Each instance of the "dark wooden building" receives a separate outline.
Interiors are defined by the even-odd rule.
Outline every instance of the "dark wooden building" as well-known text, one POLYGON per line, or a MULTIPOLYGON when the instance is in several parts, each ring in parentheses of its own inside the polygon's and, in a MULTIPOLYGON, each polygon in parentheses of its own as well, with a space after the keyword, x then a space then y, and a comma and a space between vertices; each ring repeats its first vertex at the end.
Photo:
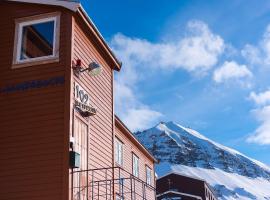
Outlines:
POLYGON ((137 140, 131 137, 125 137, 130 134, 125 130, 114 114, 114 71, 120 71, 121 65, 78 0, 0 0, 0 6, 0 141, 0 200, 84 200, 125 198, 120 194, 124 193, 130 198, 155 200, 155 193, 146 193, 145 187, 154 190, 154 158, 141 147, 137 140), (127 154, 115 143, 120 140, 131 149, 127 154), (121 158, 121 154, 126 155, 122 167, 115 164, 121 158), (136 195, 137 190, 134 186, 138 183, 144 190, 136 195), (114 146, 118 146, 117 161, 115 156, 116 150, 114 146), (132 151, 138 156, 132 160, 132 151), (128 188, 123 188, 129 180, 128 188), (117 140, 115 134, 119 135, 117 140))
POLYGON ((209 184, 206 181, 192 177, 191 177, 173 172, 168 174, 157 179, 157 199, 160 200, 169 200, 167 199, 178 200, 217 200, 217 198, 213 190, 209 184))

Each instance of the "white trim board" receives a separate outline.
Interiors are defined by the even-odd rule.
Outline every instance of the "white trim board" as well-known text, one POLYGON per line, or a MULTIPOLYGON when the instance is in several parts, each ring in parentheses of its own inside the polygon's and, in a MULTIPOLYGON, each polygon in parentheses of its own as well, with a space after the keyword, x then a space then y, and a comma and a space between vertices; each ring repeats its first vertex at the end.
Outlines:
POLYGON ((63 7, 68 9, 76 13, 80 11, 83 14, 87 21, 86 23, 89 23, 88 26, 91 26, 97 34, 103 44, 110 54, 114 61, 120 65, 120 69, 122 64, 121 63, 117 58, 110 47, 109 46, 104 38, 95 25, 87 13, 84 9, 80 2, 80 0, 4 0, 7 1, 13 2, 30 3, 35 4, 50 5, 63 7))
POLYGON ((167 191, 163 193, 157 195, 157 197, 160 197, 164 195, 171 194, 180 195, 184 196, 191 197, 195 198, 199 200, 202 200, 202 197, 199 196, 186 193, 185 193, 174 191, 168 190, 170 191, 167 191))
POLYGON ((64 7, 68 9, 74 11, 72 12, 76 12, 81 5, 79 1, 73 0, 6 0, 9 1, 17 2, 32 3, 37 4, 52 5, 64 7))

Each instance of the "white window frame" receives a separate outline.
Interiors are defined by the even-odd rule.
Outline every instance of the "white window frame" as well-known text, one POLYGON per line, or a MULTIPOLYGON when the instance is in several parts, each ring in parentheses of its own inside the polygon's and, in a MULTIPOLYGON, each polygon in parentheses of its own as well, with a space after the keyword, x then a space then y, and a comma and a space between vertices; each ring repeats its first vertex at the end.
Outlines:
POLYGON ((123 199, 120 195, 116 195, 116 200, 123 200, 123 199))
POLYGON ((135 177, 139 177, 139 158, 136 154, 132 153, 132 172, 135 177), (134 165, 137 163, 137 166, 134 165))
POLYGON ((115 138, 115 163, 118 165, 123 166, 123 154, 124 146, 123 142, 122 142, 117 138, 115 138))
POLYGON ((149 185, 153 184, 152 183, 152 169, 148 166, 146 164, 146 183, 149 185))
POLYGON ((23 18, 17 19, 16 22, 15 37, 14 42, 13 63, 13 67, 11 68, 16 68, 35 65, 39 64, 43 64, 53 62, 58 62, 59 60, 59 51, 60 29, 60 13, 56 12, 57 13, 52 13, 41 15, 34 16, 23 18), (54 24, 54 28, 53 49, 53 54, 48 56, 45 56, 34 58, 21 59, 22 41, 23 28, 26 26, 32 25, 40 23, 52 22, 53 20, 54 24))

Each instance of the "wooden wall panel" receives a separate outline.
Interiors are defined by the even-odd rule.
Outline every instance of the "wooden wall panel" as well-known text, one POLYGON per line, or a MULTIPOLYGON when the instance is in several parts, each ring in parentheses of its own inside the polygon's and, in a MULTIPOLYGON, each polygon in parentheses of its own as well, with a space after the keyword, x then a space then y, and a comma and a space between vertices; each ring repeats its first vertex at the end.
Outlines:
POLYGON ((103 56, 94 41, 89 32, 85 27, 80 19, 74 18, 73 48, 73 60, 81 59, 84 68, 88 66, 92 61, 96 61, 98 63, 102 66, 103 70, 101 74, 94 77, 90 77, 87 73, 83 73, 79 78, 74 75, 73 84, 75 81, 79 84, 90 94, 91 105, 97 109, 97 114, 86 119, 89 126, 89 169, 103 168, 108 167, 112 167, 112 156, 113 118, 113 109, 112 105, 113 101, 113 95, 112 86, 113 72, 112 67, 105 60, 103 56))
MULTIPOLYGON (((131 174, 133 173, 133 164, 132 157, 134 153, 139 159, 139 179, 144 182, 146 182, 146 166, 150 167, 152 171, 152 175, 151 186, 155 188, 154 175, 154 161, 150 159, 145 154, 136 144, 131 141, 129 137, 127 137, 127 133, 123 132, 123 129, 119 128, 116 124, 115 133, 115 135, 119 141, 120 140, 123 144, 123 169, 127 171, 131 174)), ((133 183, 134 190, 133 188, 134 194, 133 198, 138 199, 144 199, 143 194, 143 190, 145 190, 145 195, 146 199, 155 199, 155 192, 153 189, 146 187, 145 188, 141 181, 135 181, 133 183)), ((125 185, 128 190, 129 184, 130 183, 125 183, 127 184, 125 185)), ((128 199, 131 198, 129 195, 124 197, 128 199)))
POLYGON ((132 154, 134 153, 139 159, 139 178, 145 182, 146 182, 146 166, 149 166, 152 171, 152 183, 154 183, 154 163, 133 143, 131 141, 126 135, 123 131, 116 126, 115 134, 118 139, 123 142, 124 146, 123 151, 123 168, 132 174, 132 154))
POLYGON ((69 11, 58 7, 32 4, 0 1, 0 6, 0 64, 0 89, 10 85, 15 85, 26 81, 39 80, 47 80, 54 77, 62 77, 66 79, 65 83, 46 87, 35 88, 19 91, 15 91, 8 93, 0 92, 0 189, 0 200, 11 200, 15 199, 26 200, 58 200, 64 198, 64 174, 69 170, 63 171, 66 167, 66 160, 68 149, 65 151, 64 137, 68 137, 65 132, 65 124, 64 120, 68 118, 64 116, 65 112, 65 99, 66 89, 65 84, 69 84, 66 75, 66 68, 71 66, 70 49, 71 15, 69 11), (25 17, 48 13, 56 12, 57 11, 61 13, 60 42, 60 62, 33 66, 17 69, 11 69, 13 54, 15 27, 15 19, 25 17))

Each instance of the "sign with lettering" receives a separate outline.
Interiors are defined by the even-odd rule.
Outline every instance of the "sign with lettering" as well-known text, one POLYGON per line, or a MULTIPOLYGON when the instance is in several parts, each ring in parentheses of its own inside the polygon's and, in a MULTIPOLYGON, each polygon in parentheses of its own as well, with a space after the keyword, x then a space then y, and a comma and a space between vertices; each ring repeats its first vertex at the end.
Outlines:
POLYGON ((0 94, 3 93, 9 93, 25 91, 33 89, 43 88, 51 86, 56 86, 64 84, 65 80, 66 79, 62 76, 58 76, 60 77, 53 77, 48 79, 42 80, 32 80, 19 83, 13 85, 9 85, 2 88, 0 88, 0 94))
POLYGON ((75 105, 85 116, 89 116, 97 114, 96 113, 96 109, 91 106, 90 103, 90 96, 87 92, 87 91, 82 88, 79 84, 75 82, 74 89, 74 95, 75 105))

